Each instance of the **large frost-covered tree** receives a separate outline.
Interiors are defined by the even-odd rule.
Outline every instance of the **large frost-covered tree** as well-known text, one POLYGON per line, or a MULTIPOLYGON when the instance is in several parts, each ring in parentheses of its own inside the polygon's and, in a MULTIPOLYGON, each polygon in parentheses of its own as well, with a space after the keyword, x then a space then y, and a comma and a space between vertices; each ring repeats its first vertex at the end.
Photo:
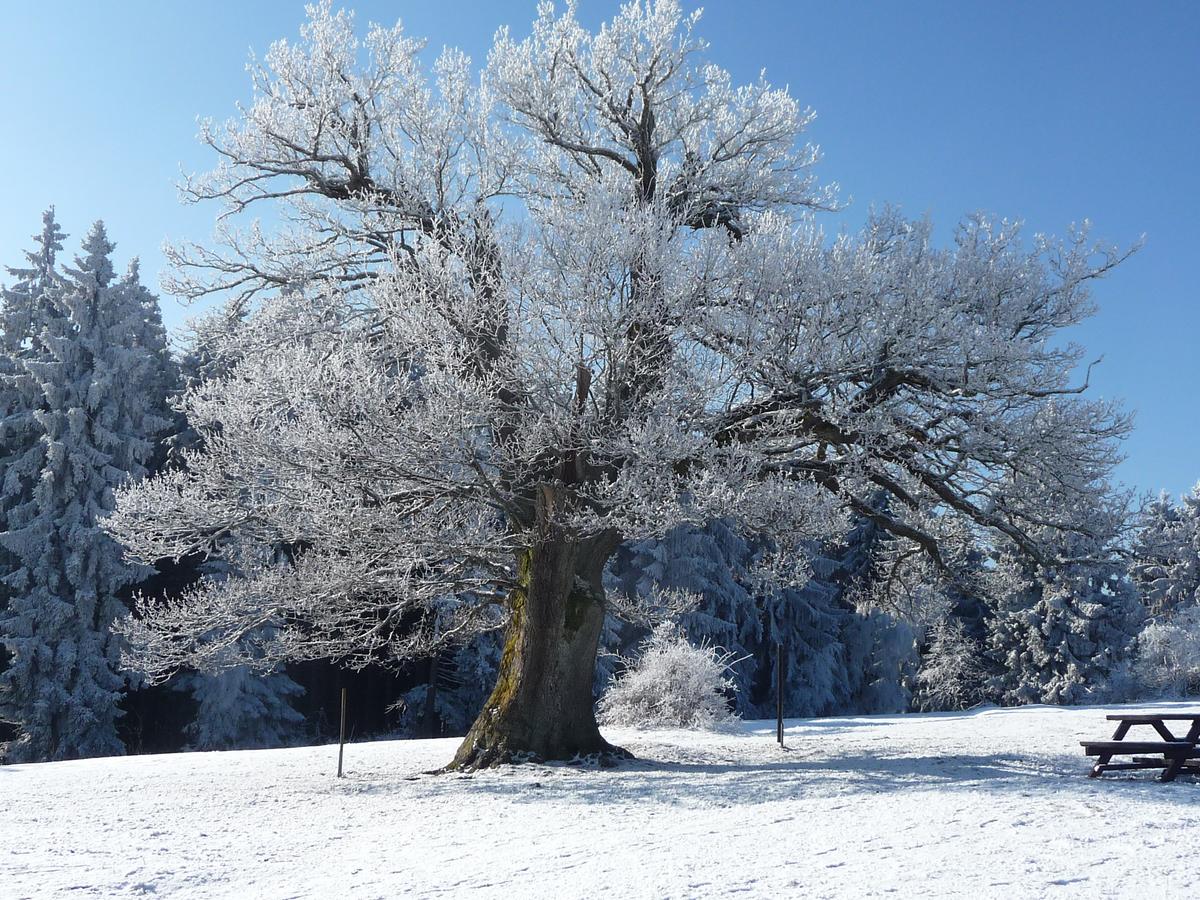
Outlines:
POLYGON ((610 751, 593 716, 593 670, 605 614, 604 565, 622 540, 722 518, 770 541, 777 570, 807 541, 837 536, 855 511, 947 567, 957 559, 942 543, 965 520, 1049 564, 1055 548, 1038 537, 1048 522, 1065 531, 1113 462, 1128 420, 1110 403, 1084 400, 1076 369, 1083 353, 1061 334, 1091 312, 1087 286, 1119 259, 1078 232, 1064 243, 1038 236, 1028 248, 1013 223, 966 220, 948 250, 934 245, 931 226, 888 211, 873 216, 861 234, 827 239, 809 214, 834 202, 810 172, 818 153, 799 139, 812 115, 765 79, 741 87, 713 63, 676 0, 627 4, 596 34, 546 3, 525 40, 500 31, 480 77, 463 54, 447 49, 425 76, 419 40, 378 25, 360 43, 349 15, 315 5, 298 43, 278 42, 253 70, 255 98, 238 119, 203 131, 222 164, 186 185, 194 199, 219 201, 228 215, 272 204, 284 227, 239 230, 223 215, 220 245, 178 249, 177 290, 193 295, 229 293, 244 319, 241 360, 230 374, 189 390, 183 404, 204 439, 183 470, 125 491, 110 527, 142 562, 212 549, 227 535, 303 548, 290 568, 271 567, 145 610, 128 628, 135 663, 160 674, 204 661, 198 634, 261 635, 249 660, 332 656, 353 661, 411 652, 470 631, 486 603, 501 603, 510 618, 496 686, 454 760, 455 767, 610 751), (414 626, 414 612, 454 594, 477 598, 435 631, 414 626), (1058 486, 1076 502, 1052 507, 1038 491, 1005 491, 1013 471, 1058 486))
POLYGON ((123 752, 115 727, 123 679, 118 673, 119 646, 110 626, 124 610, 117 593, 145 573, 124 560, 121 547, 100 529, 99 519, 113 509, 115 488, 143 476, 157 436, 168 423, 158 414, 165 401, 151 392, 161 361, 141 343, 146 334, 146 301, 133 271, 126 279, 115 280, 110 257, 113 245, 98 221, 82 245, 83 254, 49 296, 56 312, 44 322, 34 350, 15 359, 22 380, 40 395, 34 416, 41 463, 29 500, 8 515, 0 543, 16 562, 5 578, 11 596, 0 618, 0 638, 11 657, 11 665, 0 677, 0 716, 19 725, 19 736, 10 749, 14 759, 56 759, 123 752))

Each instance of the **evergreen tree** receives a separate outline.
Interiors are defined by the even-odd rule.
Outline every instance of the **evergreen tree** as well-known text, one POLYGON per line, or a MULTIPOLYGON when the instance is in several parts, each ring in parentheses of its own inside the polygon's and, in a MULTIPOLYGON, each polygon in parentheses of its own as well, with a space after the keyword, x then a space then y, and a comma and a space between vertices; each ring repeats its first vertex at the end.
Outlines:
POLYGON ((426 681, 405 692, 397 706, 401 710, 400 727, 405 734, 416 737, 430 737, 465 734, 491 692, 503 649, 503 631, 499 628, 476 635, 465 645, 451 647, 429 657, 426 681))
POLYGON ((1176 608, 1194 605, 1197 601, 1197 590, 1200 586, 1200 488, 1196 488, 1178 506, 1164 493, 1148 504, 1139 517, 1137 533, 1131 548, 1130 574, 1143 602, 1153 616, 1168 614, 1176 608))
POLYGON ((825 565, 832 561, 818 555, 814 560, 814 577, 801 588, 784 588, 777 591, 767 606, 765 638, 757 648, 757 664, 760 671, 752 714, 756 717, 774 715, 779 666, 782 660, 784 675, 784 714, 791 717, 828 715, 847 710, 856 676, 851 672, 843 637, 855 614, 840 604, 838 588, 821 577, 821 572, 832 573, 825 565))
POLYGON ((1006 558, 1000 565, 1010 570, 1011 589, 1002 596, 990 625, 989 648, 1001 671, 994 686, 1002 702, 1010 704, 1040 703, 1069 704, 1105 699, 1124 681, 1144 612, 1119 559, 1100 556, 1062 566, 1053 571, 1035 570, 1006 558))
POLYGON ((0 348, 8 361, 23 354, 38 338, 49 317, 58 313, 52 299, 63 281, 56 267, 56 259, 66 236, 57 225, 53 205, 43 215, 43 229, 34 239, 37 248, 24 254, 28 264, 23 267, 7 267, 7 271, 16 281, 11 288, 0 289, 0 348))
POLYGON ((8 575, 9 605, 0 618, 0 638, 13 659, 0 679, 0 716, 18 724, 21 733, 9 751, 14 760, 54 759, 119 753, 123 750, 115 730, 122 679, 117 673, 119 647, 110 627, 124 609, 117 595, 147 572, 123 561, 121 548, 98 527, 98 520, 112 509, 114 488, 143 476, 154 449, 154 440, 169 424, 158 414, 164 398, 149 395, 162 362, 141 343, 147 331, 144 299, 134 279, 115 283, 110 256, 113 246, 99 221, 88 235, 64 285, 53 292, 54 311, 37 339, 38 351, 20 359, 20 376, 38 387, 42 406, 34 414, 44 461, 29 501, 9 515, 0 543, 15 559, 18 567, 8 575))
POLYGON ((1139 518, 1137 534, 1131 548, 1130 573, 1142 600, 1152 618, 1138 637, 1134 679, 1139 689, 1149 696, 1186 696, 1200 693, 1200 488, 1199 484, 1176 504, 1164 493, 1146 506, 1139 518))
MULTIPOLYGON (((305 692, 280 666, 264 670, 255 663, 238 661, 257 659, 256 645, 270 636, 273 627, 266 624, 234 645, 218 647, 209 654, 211 670, 186 672, 169 682, 172 689, 189 694, 196 705, 195 716, 185 728, 191 750, 257 749, 286 746, 297 742, 303 734, 304 718, 291 704, 305 692)), ((223 555, 206 561, 199 568, 200 580, 216 581, 243 576, 240 567, 249 554, 245 545, 225 542, 223 555)), ((276 565, 290 565, 287 549, 255 547, 249 553, 265 555, 276 565)))
POLYGON ((982 703, 995 701, 997 665, 987 649, 996 602, 992 594, 999 582, 987 551, 971 538, 965 547, 953 578, 930 579, 930 591, 938 596, 928 606, 943 610, 942 616, 919 630, 919 668, 914 680, 913 707, 925 711, 965 709, 982 703))
MULTIPOLYGON (((860 515, 853 518, 848 532, 841 542, 827 550, 825 556, 832 564, 814 565, 814 573, 836 593, 838 606, 846 611, 838 638, 847 675, 846 697, 833 712, 864 714, 907 711, 911 695, 910 685, 918 663, 912 622, 906 620, 893 601, 880 608, 879 601, 885 596, 878 579, 879 559, 889 552, 894 539, 869 518, 860 515)), ((871 498, 871 508, 884 514, 887 509, 887 498, 880 493, 871 498)))
MULTIPOLYGON (((306 719, 293 705, 306 691, 281 666, 265 669, 250 661, 258 656, 257 643, 271 638, 272 626, 263 626, 234 645, 214 648, 207 655, 213 669, 205 671, 186 671, 165 682, 166 694, 186 693, 195 704, 194 714, 184 729, 187 740, 186 749, 201 750, 259 749, 287 746, 302 741, 306 719)), ((228 568, 208 562, 201 566, 201 579, 193 579, 192 587, 198 580, 230 577, 228 568)))
POLYGON ((184 416, 172 408, 172 401, 183 387, 180 367, 171 356, 170 341, 163 321, 158 298, 140 281, 140 262, 135 256, 117 288, 127 294, 126 301, 132 307, 140 308, 141 314, 136 342, 148 356, 144 387, 148 414, 164 423, 162 430, 154 436, 156 452, 147 463, 148 474, 155 474, 165 464, 165 452, 170 439, 185 429, 184 416))
MULTIPOLYGON (((679 616, 679 627, 693 644, 719 647, 731 657, 730 676, 735 686, 735 701, 739 714, 754 715, 756 708, 753 700, 758 650, 763 638, 763 607, 748 586, 749 566, 753 563, 754 549, 725 522, 715 521, 703 527, 684 525, 671 529, 661 538, 632 542, 620 548, 606 573, 606 586, 610 593, 647 602, 659 591, 685 592, 698 598, 696 605, 679 616)), ((609 631, 619 635, 612 649, 617 656, 633 656, 649 631, 645 628, 624 629, 612 622, 609 631)))
MULTIPOLYGON (((995 563, 990 572, 992 614, 988 621, 987 651, 998 673, 990 686, 999 702, 1007 704, 1045 703, 1068 704, 1122 698, 1130 686, 1130 662, 1146 612, 1137 597, 1120 547, 1124 542, 1130 517, 1128 494, 1114 491, 1104 479, 1091 483, 1092 501, 1070 500, 1074 491, 1059 483, 1030 480, 1024 476, 1015 478, 1007 490, 1037 497, 1042 520, 1053 510, 1073 515, 1080 528, 1067 532, 1042 523, 1035 534, 1050 552, 1038 559, 1005 543, 994 547, 995 563)), ((1007 500, 1003 495, 997 501, 998 510, 1007 509, 1007 500)))
POLYGON ((303 732, 304 718, 288 701, 303 694, 305 690, 281 670, 263 674, 242 663, 213 673, 186 673, 174 682, 175 689, 188 693, 197 705, 195 717, 186 729, 191 750, 257 749, 279 747, 295 743, 303 732))
MULTIPOLYGON (((39 427, 34 414, 44 406, 42 395, 35 380, 26 375, 22 363, 41 352, 40 337, 50 320, 61 313, 53 298, 61 288, 62 279, 56 268, 56 258, 65 236, 58 227, 52 207, 44 213, 42 233, 34 237, 36 249, 26 252, 27 266, 6 269, 17 280, 12 288, 0 289, 0 531, 7 530, 9 513, 30 504, 34 485, 44 463, 39 427)), ((0 547, 0 609, 8 592, 7 576, 15 569, 15 560, 0 547)))
MULTIPOLYGON (((726 522, 714 521, 703 528, 679 526, 660 539, 637 542, 619 550, 608 572, 610 591, 641 597, 644 604, 655 590, 685 591, 698 597, 697 605, 678 617, 679 627, 693 644, 717 647, 729 653, 736 711, 747 719, 775 715, 778 666, 783 660, 784 710, 787 716, 814 716, 856 712, 904 711, 908 698, 906 682, 915 664, 912 631, 882 611, 856 609, 852 597, 864 592, 871 577, 871 558, 880 532, 869 521, 858 519, 842 542, 832 547, 808 546, 809 579, 801 585, 756 586, 752 571, 764 549, 742 539, 726 522)), ((628 654, 628 639, 621 649, 628 654)))
POLYGON ((846 648, 847 668, 851 676, 849 698, 842 712, 864 714, 906 712, 911 704, 911 688, 918 666, 915 637, 911 627, 882 610, 875 609, 862 611, 851 617, 842 637, 842 643, 846 648))
POLYGON ((1177 609, 1166 621, 1150 623, 1138 636, 1138 649, 1135 664, 1135 681, 1143 693, 1155 699, 1165 696, 1195 696, 1200 694, 1200 607, 1190 606, 1177 609))
MULTIPOLYGON (((0 288, 0 533, 18 526, 33 513, 33 491, 44 464, 43 447, 35 415, 43 406, 41 393, 35 381, 24 373, 23 362, 40 352, 40 334, 58 310, 53 298, 61 286, 61 277, 56 268, 56 258, 65 237, 55 220, 54 208, 50 207, 43 215, 43 230, 34 237, 35 249, 25 253, 27 265, 23 267, 8 267, 7 272, 17 280, 11 288, 0 288)), ((7 610, 11 593, 20 587, 20 560, 0 543, 0 617, 7 610)), ((11 655, 5 642, 0 639, 0 674, 8 668, 11 655)), ((7 732, 16 724, 4 722, 5 714, 0 704, 0 725, 8 724, 7 732)), ((9 735, 0 731, 0 741, 9 735)))

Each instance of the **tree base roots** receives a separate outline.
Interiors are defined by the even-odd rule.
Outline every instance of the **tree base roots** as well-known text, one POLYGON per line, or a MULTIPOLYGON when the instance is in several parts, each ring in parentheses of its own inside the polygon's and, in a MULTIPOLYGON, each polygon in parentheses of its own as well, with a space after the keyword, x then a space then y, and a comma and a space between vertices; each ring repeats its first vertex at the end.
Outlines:
POLYGON ((611 768, 617 766, 620 762, 635 759, 631 752, 600 739, 599 746, 582 750, 549 754, 525 750, 514 750, 503 744, 476 746, 465 751, 461 748, 455 759, 442 769, 436 770, 437 774, 474 771, 508 765, 557 763, 585 767, 611 768))

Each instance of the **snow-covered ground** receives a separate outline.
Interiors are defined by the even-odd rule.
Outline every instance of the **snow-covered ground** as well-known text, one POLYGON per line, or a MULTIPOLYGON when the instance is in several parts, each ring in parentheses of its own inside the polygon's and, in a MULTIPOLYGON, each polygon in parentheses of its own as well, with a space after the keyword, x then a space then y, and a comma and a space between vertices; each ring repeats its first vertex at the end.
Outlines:
POLYGON ((950 714, 789 721, 786 752, 775 745, 773 723, 748 723, 730 734, 612 732, 641 758, 615 770, 531 765, 463 776, 422 775, 451 758, 455 740, 387 741, 347 746, 347 778, 335 780, 336 747, 132 757, 0 768, 0 897, 382 897, 709 897, 726 895, 788 897, 940 896, 1001 897, 1200 897, 1200 786, 1193 778, 1159 784, 1147 773, 1089 781, 1078 740, 1109 737, 1106 708, 1029 708, 950 714))

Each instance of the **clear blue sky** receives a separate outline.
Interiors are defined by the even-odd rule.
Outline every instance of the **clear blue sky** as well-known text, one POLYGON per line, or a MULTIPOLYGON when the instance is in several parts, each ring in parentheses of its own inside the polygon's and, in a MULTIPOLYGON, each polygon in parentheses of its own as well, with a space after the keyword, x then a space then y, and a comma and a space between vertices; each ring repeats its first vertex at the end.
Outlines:
MULTIPOLYGON (((895 202, 911 215, 931 215, 945 235, 962 214, 978 209, 1025 220, 1030 231, 1062 232, 1071 221, 1090 217, 1097 235, 1126 245, 1145 232, 1148 245, 1096 291, 1102 312, 1075 336, 1104 361, 1092 381, 1102 395, 1123 397, 1139 417, 1120 476, 1132 486, 1181 492, 1200 479, 1200 290, 1200 3, 1067 2, 810 2, 803 0, 718 0, 708 3, 701 31, 712 42, 711 57, 746 81, 761 68, 819 114, 810 136, 824 148, 823 177, 840 182, 853 205, 826 225, 857 224, 872 203, 895 202)), ((55 203, 64 229, 76 240, 94 218, 104 217, 118 246, 118 262, 140 254, 148 280, 157 279, 164 238, 204 238, 216 210, 179 206, 174 185, 180 169, 201 170, 215 162, 194 140, 196 115, 226 118, 248 93, 244 66, 251 48, 261 52, 277 37, 294 36, 303 17, 301 2, 124 0, 120 3, 0 1, 0 263, 18 263, 45 205, 55 203)), ((355 5, 360 21, 403 19, 411 33, 428 36, 432 49, 456 43, 479 61, 499 23, 523 33, 533 15, 535 0, 371 0, 355 5)), ((594 22, 612 13, 616 0, 582 0, 583 17, 594 22)), ((164 296, 167 323, 177 325, 190 313, 164 296)))

